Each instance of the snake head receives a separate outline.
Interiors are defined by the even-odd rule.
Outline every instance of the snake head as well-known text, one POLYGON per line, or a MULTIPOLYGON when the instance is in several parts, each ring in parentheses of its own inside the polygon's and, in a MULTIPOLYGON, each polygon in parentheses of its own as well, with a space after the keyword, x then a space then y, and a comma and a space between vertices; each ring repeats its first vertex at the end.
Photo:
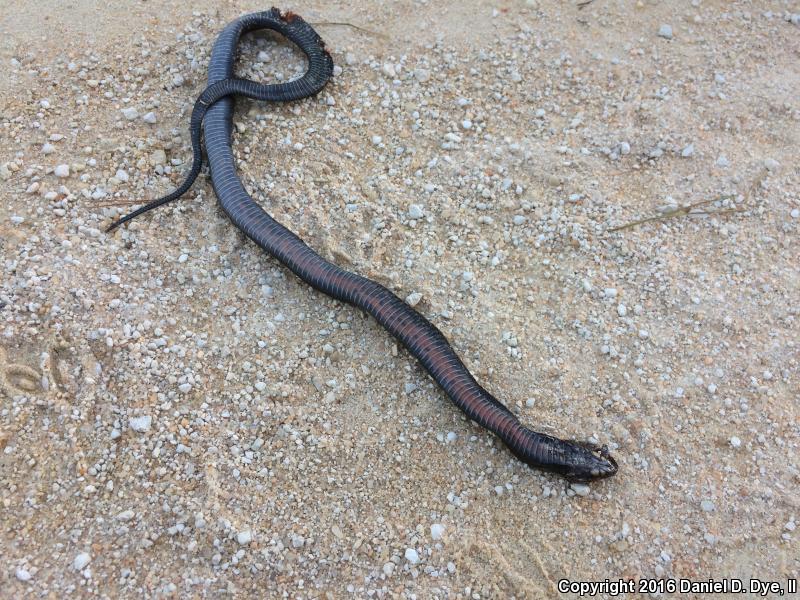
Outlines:
POLYGON ((587 482, 614 476, 618 470, 618 465, 610 454, 606 445, 601 446, 579 441, 566 441, 571 447, 569 464, 563 466, 559 471, 565 478, 572 482, 587 482))

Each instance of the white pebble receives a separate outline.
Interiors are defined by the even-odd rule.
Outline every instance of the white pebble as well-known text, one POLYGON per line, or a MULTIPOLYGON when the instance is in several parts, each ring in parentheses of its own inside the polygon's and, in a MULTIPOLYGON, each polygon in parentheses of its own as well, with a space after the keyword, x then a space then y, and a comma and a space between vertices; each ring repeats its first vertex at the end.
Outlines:
POLYGON ((392 575, 393 572, 395 567, 394 563, 390 562, 385 563, 382 568, 384 574, 388 577, 392 575))
POLYGON ((667 39, 673 39, 673 32, 672 27, 668 24, 661 24, 658 31, 658 36, 667 39))
POLYGON ((55 150, 55 146, 48 142, 43 145, 41 152, 46 155, 53 153, 55 150))
POLYGON ((115 519, 121 521, 129 521, 134 518, 135 514, 133 510, 128 509, 119 513, 115 516, 115 519))
POLYGON ((423 207, 418 204, 412 204, 409 206, 408 213, 409 217, 413 219, 420 219, 424 216, 424 212, 423 207))
POLYGON ((742 443, 740 439, 736 436, 732 436, 729 441, 730 441, 731 446, 734 448, 738 448, 740 447, 742 443))
POLYGON ((411 548, 407 548, 405 552, 405 558, 410 564, 415 565, 419 563, 419 557, 418 553, 415 549, 411 548))
POLYGON ((184 383, 180 385, 179 384, 179 388, 180 392, 184 393, 188 393, 192 389, 192 385, 189 383, 184 383))
POLYGON ((406 298, 406 303, 413 307, 417 305, 420 301, 423 295, 419 292, 411 292, 406 298))
POLYGON ((142 416, 130 418, 129 421, 129 427, 135 431, 140 432, 146 432, 150 429, 152 421, 152 417, 149 415, 142 415, 142 416))
POLYGON ((17 568, 15 572, 16 578, 21 581, 28 581, 32 578, 30 572, 23 568, 17 568))
POLYGON ((795 208, 790 211, 790 216, 795 219, 800 218, 800 209, 795 208))
POLYGON ((726 168, 730 165, 730 161, 728 159, 725 155, 720 155, 717 160, 716 162, 717 166, 724 168, 726 168))
POLYGON ((448 443, 452 443, 456 441, 457 437, 456 433, 452 431, 451 431, 447 433, 446 438, 446 439, 448 443))
POLYGON ((466 119, 462 121, 462 128, 466 130, 471 129, 472 125, 472 121, 468 119, 466 119))
POLYGON ((707 391, 711 394, 715 394, 717 390, 717 386, 713 383, 712 383, 707 386, 707 391))
POLYGON ((685 158, 691 157, 694 153, 694 148, 693 144, 689 144, 683 148, 681 152, 681 156, 685 158))
POLYGON ((253 538, 251 530, 245 530, 237 533, 237 542, 241 545, 247 545, 251 542, 253 538))
POLYGON ((617 296, 617 292, 616 288, 605 288, 603 292, 605 297, 609 298, 613 298, 617 296))
POLYGON ((123 116, 128 120, 135 120, 139 115, 138 111, 133 107, 127 107, 121 110, 123 116))
POLYGON ((443 525, 438 523, 433 523, 430 528, 432 540, 438 540, 442 539, 443 533, 445 529, 443 525))
POLYGON ((154 112, 151 111, 142 116, 142 120, 150 124, 154 124, 157 122, 157 118, 154 112))
POLYGON ((91 558, 89 554, 85 552, 81 552, 75 557, 73 561, 73 565, 74 569, 80 571, 88 565, 91 560, 91 558))
POLYGON ((620 303, 617 308, 618 315, 621 317, 625 317, 627 313, 627 308, 624 304, 620 303))
POLYGON ((715 508, 715 507, 714 503, 710 500, 703 500, 701 503, 701 509, 705 512, 712 512, 715 508))
POLYGON ((116 179, 117 179, 122 182, 126 182, 129 180, 129 176, 127 172, 124 170, 120 169, 118 170, 117 170, 115 175, 116 179))
POLYGON ((377 145, 381 144, 382 140, 382 137, 377 135, 373 135, 371 139, 372 143, 377 146, 377 145))
POLYGON ((68 164, 61 164, 56 166, 53 172, 57 177, 64 178, 69 177, 70 171, 68 164))
POLYGON ((580 483, 571 483, 570 486, 576 495, 584 497, 590 493, 590 488, 588 485, 580 483))

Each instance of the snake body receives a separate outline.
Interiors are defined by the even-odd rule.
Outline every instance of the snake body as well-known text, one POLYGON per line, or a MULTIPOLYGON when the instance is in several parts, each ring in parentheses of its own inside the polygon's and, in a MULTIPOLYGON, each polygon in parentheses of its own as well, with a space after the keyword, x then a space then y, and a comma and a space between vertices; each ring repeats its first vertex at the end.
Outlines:
POLYGON ((240 17, 226 26, 213 46, 209 68, 208 85, 195 103, 190 126, 193 150, 193 165, 185 181, 176 191, 145 206, 113 224, 110 229, 142 213, 181 196, 199 174, 202 162, 201 128, 205 135, 205 145, 214 189, 223 210, 237 227, 260 247, 278 260, 306 283, 337 300, 354 305, 372 316, 408 349, 452 400, 467 416, 499 437, 518 458, 530 466, 558 473, 573 481, 587 481, 611 476, 617 472, 617 464, 604 447, 564 440, 529 429, 503 404, 482 387, 471 374, 438 328, 381 284, 341 268, 324 259, 293 233, 266 213, 247 193, 237 175, 231 147, 233 96, 238 95, 265 101, 290 101, 314 95, 322 89, 332 76, 333 62, 321 39, 310 25, 298 16, 273 9, 240 17), (308 58, 308 69, 301 78, 287 83, 267 85, 233 77, 237 43, 244 33, 258 29, 269 29, 280 33, 298 46, 308 58))

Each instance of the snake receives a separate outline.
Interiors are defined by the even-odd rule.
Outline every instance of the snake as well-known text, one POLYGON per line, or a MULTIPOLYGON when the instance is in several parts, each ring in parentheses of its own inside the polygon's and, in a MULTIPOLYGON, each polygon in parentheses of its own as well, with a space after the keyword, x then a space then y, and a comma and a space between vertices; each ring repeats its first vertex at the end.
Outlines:
POLYGON ((237 175, 232 149, 234 96, 243 96, 257 101, 290 102, 313 96, 322 90, 333 76, 333 60, 324 43, 313 27, 298 15, 274 9, 248 14, 229 23, 222 31, 213 46, 208 69, 208 84, 194 103, 190 120, 190 130, 193 158, 188 175, 175 191, 149 203, 112 223, 108 228, 109 232, 140 215, 183 196, 190 188, 201 171, 205 149, 212 185, 222 210, 247 237, 313 288, 337 300, 354 306, 369 314, 401 343, 419 362, 458 408, 470 419, 497 436, 518 459, 531 467, 555 473, 573 482, 586 482, 609 477, 617 473, 619 467, 605 445, 559 438, 527 428, 512 411, 478 383, 440 330, 424 316, 380 283, 342 268, 323 258, 294 233, 274 219, 251 198, 237 175), (245 33, 264 29, 274 31, 295 44, 307 58, 307 69, 301 77, 284 83, 263 84, 234 76, 237 44, 245 33))

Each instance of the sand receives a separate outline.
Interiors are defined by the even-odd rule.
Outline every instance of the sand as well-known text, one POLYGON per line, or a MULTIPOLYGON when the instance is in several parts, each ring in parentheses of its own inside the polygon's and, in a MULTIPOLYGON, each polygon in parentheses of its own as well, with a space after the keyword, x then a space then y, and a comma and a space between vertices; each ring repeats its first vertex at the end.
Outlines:
MULTIPOLYGON (((558 596, 560 581, 656 580, 649 595, 672 598, 671 581, 757 577, 783 586, 800 574, 798 470, 800 156, 800 19, 789 2, 548 2, 305 2, 287 7, 317 25, 338 66, 333 82, 317 97, 286 106, 237 101, 235 147, 242 181, 265 208, 330 260, 388 285, 441 328, 481 382, 531 426, 560 436, 606 443, 621 465, 617 477, 581 488, 521 464, 495 438, 464 418, 414 360, 369 317, 310 289, 242 236, 219 209, 206 174, 185 198, 107 236, 103 230, 116 216, 175 187, 191 159, 187 115, 204 84, 210 47, 225 22, 263 6, 250 2, 44 2, 0 5, 0 477, 0 584, 9 597, 537 598, 558 596)), ((288 80, 303 72, 302 54, 273 35, 255 35, 243 43, 239 73, 261 80, 288 80)))

